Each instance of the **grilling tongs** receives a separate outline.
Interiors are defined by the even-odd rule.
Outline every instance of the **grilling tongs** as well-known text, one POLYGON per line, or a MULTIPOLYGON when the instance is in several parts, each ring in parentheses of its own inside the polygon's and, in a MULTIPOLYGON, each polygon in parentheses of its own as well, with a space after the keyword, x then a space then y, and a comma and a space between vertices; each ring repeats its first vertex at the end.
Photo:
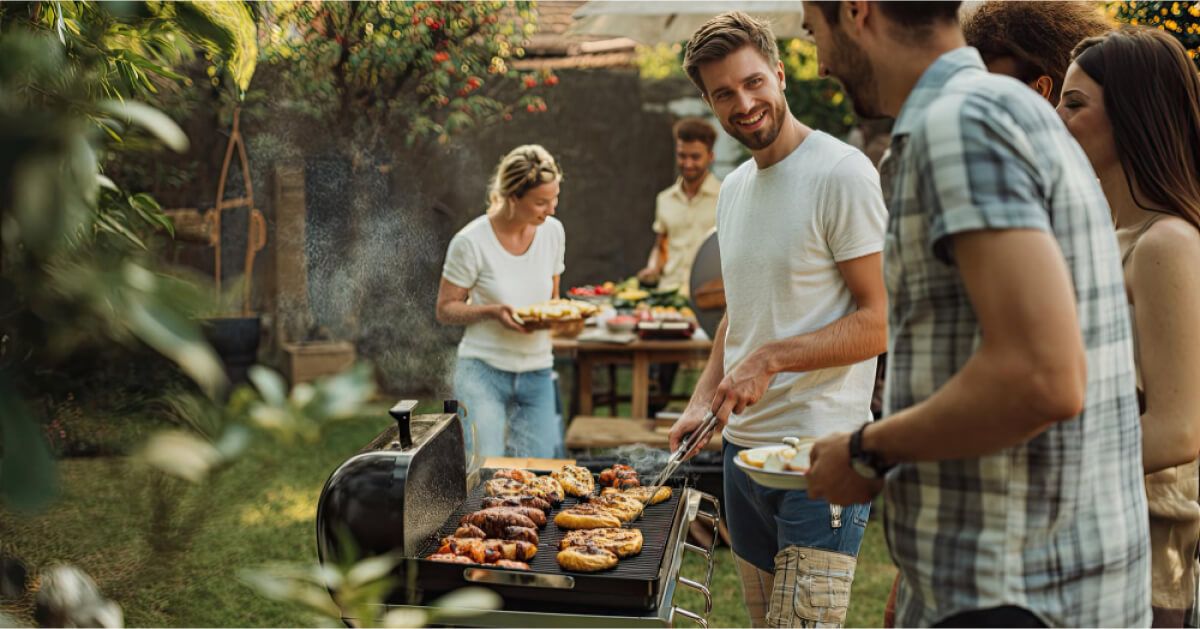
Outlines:
POLYGON ((718 423, 717 417, 713 412, 709 411, 698 428, 687 436, 678 449, 673 452, 662 470, 650 487, 660 487, 672 476, 690 452, 706 437, 713 433, 718 423))

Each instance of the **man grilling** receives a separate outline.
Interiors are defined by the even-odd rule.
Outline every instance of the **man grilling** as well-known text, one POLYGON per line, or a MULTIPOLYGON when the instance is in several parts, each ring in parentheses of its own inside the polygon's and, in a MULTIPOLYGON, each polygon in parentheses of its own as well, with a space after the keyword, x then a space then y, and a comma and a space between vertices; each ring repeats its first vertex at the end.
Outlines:
POLYGON ((755 626, 836 626, 844 623, 856 561, 870 508, 868 503, 851 505, 837 514, 826 501, 810 500, 805 492, 768 489, 755 484, 731 462, 738 452, 749 447, 779 444, 783 437, 823 435, 852 430, 869 421, 876 356, 884 351, 886 339, 886 300, 881 268, 885 211, 876 171, 863 153, 822 132, 807 127, 791 115, 784 97, 785 77, 772 31, 763 23, 737 11, 715 17, 697 31, 688 45, 684 68, 726 131, 750 150, 753 157, 723 180, 717 208, 717 231, 728 308, 714 338, 713 352, 686 411, 671 430, 672 449, 712 411, 724 425, 724 483, 730 535, 752 621, 755 626))

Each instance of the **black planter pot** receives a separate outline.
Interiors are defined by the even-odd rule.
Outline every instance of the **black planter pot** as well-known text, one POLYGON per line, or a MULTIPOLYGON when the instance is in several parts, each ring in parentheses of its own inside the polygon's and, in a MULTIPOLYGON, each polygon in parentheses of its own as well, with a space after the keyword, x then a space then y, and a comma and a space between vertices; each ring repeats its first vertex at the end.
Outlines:
POLYGON ((246 382, 248 368, 257 362, 257 353, 260 341, 260 320, 259 316, 243 317, 230 316, 204 319, 203 324, 204 335, 222 361, 227 376, 232 385, 246 382))

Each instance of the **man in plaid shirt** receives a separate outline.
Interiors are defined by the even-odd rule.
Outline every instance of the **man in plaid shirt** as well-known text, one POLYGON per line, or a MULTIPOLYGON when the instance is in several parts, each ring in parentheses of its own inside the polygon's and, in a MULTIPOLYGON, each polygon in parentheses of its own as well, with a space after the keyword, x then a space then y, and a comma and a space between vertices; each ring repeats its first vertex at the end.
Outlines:
POLYGON ((1045 100, 1017 81, 988 73, 976 49, 966 47, 956 17, 957 2, 806 2, 805 22, 817 42, 821 70, 842 80, 861 117, 896 117, 889 157, 881 168, 889 213, 884 262, 889 301, 889 352, 885 418, 856 431, 823 438, 813 449, 808 492, 838 503, 859 503, 884 490, 887 541, 901 574, 896 623, 901 626, 1147 626, 1150 621, 1148 536, 1130 325, 1117 246, 1105 198, 1085 156, 1045 100))

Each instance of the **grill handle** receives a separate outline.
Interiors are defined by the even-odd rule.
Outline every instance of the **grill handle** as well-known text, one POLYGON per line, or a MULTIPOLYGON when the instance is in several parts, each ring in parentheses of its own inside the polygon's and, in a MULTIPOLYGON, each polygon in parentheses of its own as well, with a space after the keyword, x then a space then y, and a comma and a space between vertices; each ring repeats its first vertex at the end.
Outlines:
POLYGON ((720 516, 720 504, 718 498, 706 493, 693 490, 699 497, 699 501, 711 503, 713 511, 701 510, 697 504, 695 514, 684 523, 685 529, 698 519, 708 520, 712 527, 712 541, 707 549, 685 542, 683 546, 683 552, 693 552, 703 557, 706 564, 706 574, 703 583, 677 575, 676 582, 680 585, 697 591, 705 598, 705 611, 703 615, 672 605, 671 614, 667 623, 673 625, 674 616, 678 615, 689 619, 705 629, 709 628, 707 619, 712 609, 712 598, 710 590, 714 566, 715 547, 719 540, 720 516))
POLYGON ((400 400, 389 410, 389 414, 396 420, 398 429, 398 439, 402 449, 405 450, 412 448, 413 444, 411 432, 411 420, 412 412, 419 403, 415 400, 400 400))
POLYGON ((493 585, 529 587, 548 589, 573 589, 575 585, 574 577, 566 575, 535 573, 516 571, 493 570, 484 568, 468 568, 463 571, 465 580, 475 583, 483 583, 493 585))

